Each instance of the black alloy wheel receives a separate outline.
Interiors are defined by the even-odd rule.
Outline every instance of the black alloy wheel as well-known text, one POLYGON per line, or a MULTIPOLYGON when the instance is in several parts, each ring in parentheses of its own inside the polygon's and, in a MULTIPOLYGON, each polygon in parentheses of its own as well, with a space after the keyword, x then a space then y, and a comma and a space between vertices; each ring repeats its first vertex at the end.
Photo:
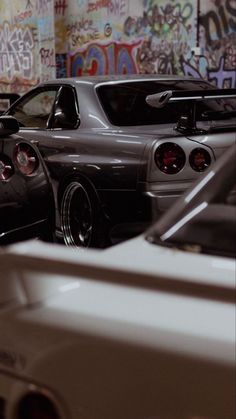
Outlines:
POLYGON ((95 239, 97 235, 96 228, 96 211, 94 199, 82 182, 78 180, 73 180, 66 188, 62 197, 61 210, 61 225, 65 244, 68 246, 83 247, 90 247, 95 245, 95 239))

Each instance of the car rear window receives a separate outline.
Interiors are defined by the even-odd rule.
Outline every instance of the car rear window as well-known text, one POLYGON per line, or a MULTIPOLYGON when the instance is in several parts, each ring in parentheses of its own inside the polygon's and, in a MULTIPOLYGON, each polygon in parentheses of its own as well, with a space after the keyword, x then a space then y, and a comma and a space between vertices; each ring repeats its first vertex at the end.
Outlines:
MULTIPOLYGON (((138 81, 122 83, 105 84, 97 87, 97 94, 105 112, 109 120, 113 125, 122 126, 133 126, 176 123, 183 114, 188 112, 189 106, 189 102, 173 103, 168 103, 165 107, 160 109, 154 108, 146 103, 146 97, 151 94, 158 93, 167 90, 191 90, 214 89, 215 87, 208 83, 201 80, 197 81, 179 80, 163 81, 163 82, 152 80, 154 81, 138 81)), ((227 110, 235 110, 235 106, 229 101, 222 100, 210 100, 206 102, 199 102, 197 108, 197 120, 210 120, 212 117, 211 111, 221 112, 227 110)))

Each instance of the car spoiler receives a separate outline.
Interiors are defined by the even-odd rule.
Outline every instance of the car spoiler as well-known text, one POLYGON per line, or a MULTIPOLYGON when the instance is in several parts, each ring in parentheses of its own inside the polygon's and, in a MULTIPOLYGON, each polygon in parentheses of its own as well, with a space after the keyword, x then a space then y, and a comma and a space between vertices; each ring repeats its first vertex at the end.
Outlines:
POLYGON ((215 100, 221 99, 236 98, 236 89, 232 89, 231 89, 192 90, 185 91, 167 90, 154 94, 146 96, 146 103, 151 106, 159 109, 165 107, 169 103, 175 102, 188 101, 190 106, 189 106, 187 111, 180 117, 174 129, 185 135, 198 134, 204 133, 204 129, 199 129, 196 124, 196 105, 198 101, 215 100))
POLYGON ((186 91, 168 90, 153 94, 146 97, 147 104, 153 107, 160 108, 164 107, 168 103, 172 102, 187 101, 200 101, 221 99, 232 98, 236 98, 236 89, 232 88, 228 89, 222 89, 200 90, 190 90, 186 91))

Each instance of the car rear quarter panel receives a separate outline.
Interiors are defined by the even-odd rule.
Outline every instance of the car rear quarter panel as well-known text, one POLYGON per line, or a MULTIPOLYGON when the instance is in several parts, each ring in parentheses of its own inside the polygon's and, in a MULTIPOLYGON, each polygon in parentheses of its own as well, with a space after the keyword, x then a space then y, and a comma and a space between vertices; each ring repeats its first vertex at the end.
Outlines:
POLYGON ((39 148, 44 158, 52 177, 60 182, 67 176, 81 173, 89 178, 97 189, 136 189, 137 176, 140 166, 145 143, 141 140, 134 141, 116 132, 107 131, 105 132, 91 132, 83 129, 71 132, 62 131, 52 134, 50 139, 47 134, 41 135, 39 142, 39 148))
POLYGON ((220 157, 223 153, 227 149, 234 143, 236 143, 236 128, 235 126, 235 131, 229 132, 213 133, 215 134, 198 135, 190 138, 197 142, 202 145, 200 146, 205 146, 210 147, 213 152, 216 159, 220 157))

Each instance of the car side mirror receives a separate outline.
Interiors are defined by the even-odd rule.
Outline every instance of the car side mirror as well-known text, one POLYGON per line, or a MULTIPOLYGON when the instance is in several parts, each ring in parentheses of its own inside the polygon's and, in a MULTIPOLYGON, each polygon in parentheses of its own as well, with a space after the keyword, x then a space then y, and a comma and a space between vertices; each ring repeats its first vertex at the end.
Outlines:
POLYGON ((0 116, 0 137, 7 136, 18 132, 19 130, 19 124, 17 120, 12 116, 0 116))

